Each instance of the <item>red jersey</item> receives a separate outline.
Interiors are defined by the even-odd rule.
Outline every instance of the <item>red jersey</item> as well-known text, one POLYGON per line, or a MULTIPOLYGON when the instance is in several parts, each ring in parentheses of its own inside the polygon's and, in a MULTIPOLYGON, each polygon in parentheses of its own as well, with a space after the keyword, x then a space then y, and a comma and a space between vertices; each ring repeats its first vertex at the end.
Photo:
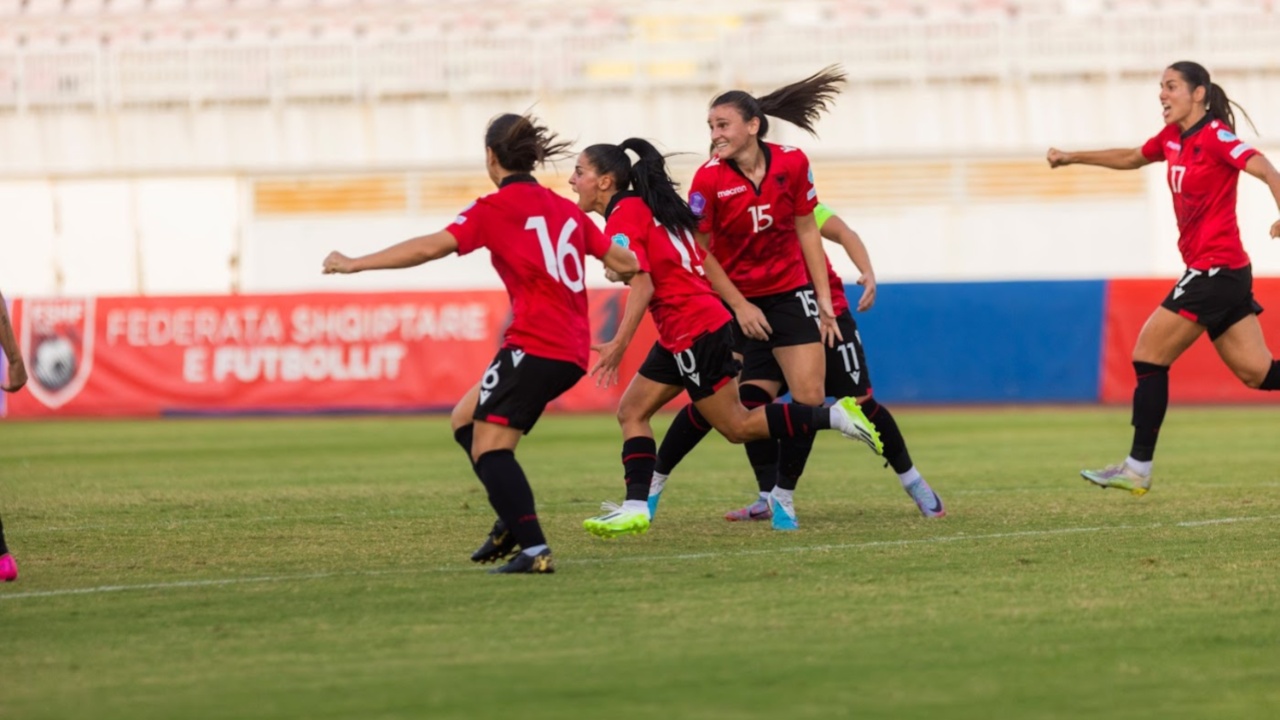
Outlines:
POLYGON ((669 230, 657 222, 649 208, 640 197, 631 193, 620 193, 613 198, 606 213, 605 235, 614 243, 627 247, 635 253, 642 271, 650 274, 654 287, 654 292, 649 307, 659 334, 659 344, 669 352, 678 353, 688 349, 699 336, 719 328, 733 318, 705 277, 702 250, 689 232, 669 230))
POLYGON ((497 191, 480 198, 463 212, 445 229, 457 239, 459 256, 483 247, 489 248, 493 264, 509 293, 514 318, 504 334, 503 348, 519 348, 534 356, 576 363, 585 370, 589 356, 590 334, 584 278, 583 253, 602 259, 610 245, 598 228, 574 203, 539 185, 530 174, 508 176, 497 191))
POLYGON ((1176 124, 1170 124, 1143 145, 1141 152, 1151 162, 1168 161, 1168 183, 1173 195, 1173 204, 1180 234, 1178 246, 1187 267, 1202 270, 1220 266, 1236 269, 1249 265, 1250 260, 1242 245, 1236 213, 1239 172, 1258 151, 1243 142, 1221 121, 1207 117, 1183 134, 1176 124))
POLYGON ((808 159, 800 149, 761 142, 766 168, 760 187, 754 186, 733 162, 713 158, 696 171, 690 190, 689 205, 700 218, 699 231, 710 234, 710 249, 740 292, 748 298, 784 293, 806 284, 809 280, 795 225, 795 217, 811 214, 817 204, 817 195, 808 159))

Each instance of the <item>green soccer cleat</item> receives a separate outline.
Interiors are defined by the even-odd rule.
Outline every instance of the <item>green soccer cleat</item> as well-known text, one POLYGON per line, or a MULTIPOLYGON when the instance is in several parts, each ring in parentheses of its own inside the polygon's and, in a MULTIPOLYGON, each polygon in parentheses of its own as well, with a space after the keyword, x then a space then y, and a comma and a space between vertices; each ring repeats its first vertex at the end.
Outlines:
POLYGON ((1098 470, 1081 470, 1081 476, 1090 482, 1102 488, 1114 488, 1126 490, 1136 496, 1145 495, 1151 487, 1152 479, 1150 475, 1144 475, 1136 471, 1125 462, 1121 462, 1098 470))
POLYGON ((590 518, 584 521, 583 527, 591 534, 604 539, 612 539, 623 535, 634 534, 644 534, 649 530, 650 520, 647 511, 640 511, 619 508, 601 516, 590 518))
POLYGON ((879 433, 872 422, 866 417, 856 399, 851 397, 847 397, 839 399, 832 408, 831 423, 833 428, 838 430, 847 438, 862 442, 867 445, 878 455, 883 455, 884 447, 879 433))

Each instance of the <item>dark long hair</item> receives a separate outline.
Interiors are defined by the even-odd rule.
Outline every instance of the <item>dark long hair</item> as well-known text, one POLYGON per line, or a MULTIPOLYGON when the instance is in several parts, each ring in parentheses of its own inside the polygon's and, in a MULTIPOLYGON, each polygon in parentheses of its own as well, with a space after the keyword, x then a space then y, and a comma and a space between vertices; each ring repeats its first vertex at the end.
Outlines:
POLYGON ((529 115, 506 113, 491 119, 485 134, 485 145, 493 151, 498 162, 504 169, 515 172, 529 173, 546 162, 568 156, 571 142, 558 140, 557 134, 539 124, 529 115))
POLYGON ((817 137, 814 124, 822 112, 828 110, 831 102, 847 78, 842 68, 836 63, 802 80, 777 89, 758 99, 743 90, 734 90, 718 95, 709 106, 734 105, 747 123, 754 118, 760 118, 758 138, 763 139, 768 132, 768 115, 789 122, 817 137))
POLYGON ((1179 73, 1189 86, 1192 94, 1196 88, 1204 87, 1207 115, 1224 123, 1234 132, 1236 127, 1233 108, 1238 109, 1256 134, 1257 130, 1247 112, 1238 104, 1230 100, 1221 86, 1211 81, 1209 71, 1198 63, 1191 61, 1178 61, 1168 67, 1179 73))
POLYGON ((617 145, 597 144, 588 147, 582 152, 599 175, 609 175, 614 178, 618 191, 634 188, 653 214, 657 221, 670 230, 686 230, 692 233, 697 229, 698 219, 677 190, 678 185, 669 174, 664 155, 645 139, 629 138, 617 145), (626 153, 630 149, 638 158, 633 164, 626 153))

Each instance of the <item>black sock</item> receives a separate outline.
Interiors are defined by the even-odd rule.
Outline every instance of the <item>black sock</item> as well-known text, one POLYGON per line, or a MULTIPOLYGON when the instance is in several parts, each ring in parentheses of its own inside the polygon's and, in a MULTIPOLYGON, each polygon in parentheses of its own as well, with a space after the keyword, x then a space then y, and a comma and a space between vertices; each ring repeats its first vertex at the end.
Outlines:
POLYGON ((771 436, 778 439, 806 436, 812 436, 816 431, 830 428, 830 409, 823 406, 813 406, 794 402, 785 404, 772 404, 765 407, 766 418, 771 436))
POLYGON ((1280 361, 1273 360, 1270 369, 1258 389, 1271 391, 1276 390, 1280 390, 1280 361))
POLYGON ((626 485, 626 501, 634 500, 647 501, 656 460, 656 443, 652 437, 634 437, 624 440, 622 452, 622 460, 626 485))
POLYGON ((5 541, 3 529, 3 523, 0 519, 0 555, 8 554, 9 550, 5 541))
POLYGON ((885 406, 879 404, 872 396, 860 405, 864 413, 875 426, 880 435, 883 445, 883 454, 896 473, 905 473, 913 466, 913 462, 908 451, 904 438, 893 416, 885 406))
MULTIPOLYGON (((778 440, 772 439, 752 441, 745 444, 745 450, 757 481, 758 489, 760 493, 769 493, 776 486, 779 451, 778 440)), ((769 406, 773 401, 773 396, 758 386, 750 385, 740 385, 739 392, 743 406, 749 410, 763 406, 769 406)))
POLYGON ((466 454, 468 460, 477 476, 479 475, 475 462, 471 456, 471 452, 474 430, 474 423, 469 423, 457 429, 454 433, 454 439, 462 448, 466 454))
POLYGON ((518 544, 525 549, 547 543, 537 518, 532 490, 522 469, 511 450, 495 450, 487 452, 476 461, 476 469, 489 494, 490 502, 498 516, 512 532, 518 544))
POLYGON ((770 492, 776 484, 779 452, 779 442, 775 439, 767 439, 745 443, 746 452, 756 478, 759 492, 764 493, 770 492))
POLYGON ((1143 462, 1149 462, 1153 460, 1159 430, 1167 411, 1169 391, 1168 376, 1169 367, 1148 363, 1135 361, 1133 365, 1137 376, 1137 384, 1134 391, 1132 424, 1135 428, 1133 443, 1130 453, 1132 459, 1143 462))
POLYGON ((711 431, 711 426, 691 402, 678 412, 667 431, 657 452, 655 471, 668 476, 685 457, 711 431))
POLYGON ((788 433, 779 440, 779 453, 777 487, 786 490, 795 490, 813 446, 816 430, 830 428, 830 410, 822 406, 813 406, 795 402, 787 404, 766 407, 771 434, 784 429, 788 433))

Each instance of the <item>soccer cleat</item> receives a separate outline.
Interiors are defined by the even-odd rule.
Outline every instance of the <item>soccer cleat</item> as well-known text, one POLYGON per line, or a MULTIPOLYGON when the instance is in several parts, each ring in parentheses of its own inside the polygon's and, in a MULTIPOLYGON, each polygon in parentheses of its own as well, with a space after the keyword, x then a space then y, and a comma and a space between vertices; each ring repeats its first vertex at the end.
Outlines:
POLYGON ((645 534, 651 525, 647 512, 626 509, 619 507, 604 515, 589 518, 583 522, 583 527, 591 534, 604 539, 610 539, 629 534, 645 534))
POLYGON ((484 543, 471 556, 472 561, 478 563, 492 563, 506 558, 517 550, 517 545, 514 535, 506 527, 502 519, 497 519, 484 543))
POLYGON ((798 523, 795 516, 794 507, 789 507, 781 502, 774 496, 770 495, 768 505, 771 512, 771 525, 774 530, 783 531, 791 531, 798 530, 798 523))
POLYGON ((489 570, 489 574, 515 574, 519 573, 538 574, 550 574, 555 572, 555 564, 550 549, 546 548, 534 556, 521 552, 508 562, 502 566, 489 570))
POLYGON ((665 487, 666 477, 660 477, 656 473, 651 481, 647 500, 649 511, 649 518, 651 522, 656 514, 661 495, 665 487))
POLYGON ((1125 462, 1117 463, 1098 470, 1081 470, 1081 476, 1090 482, 1102 488, 1115 488, 1127 490, 1134 495, 1139 496, 1146 494, 1151 487, 1152 479, 1150 475, 1144 475, 1136 471, 1125 462))
POLYGON ((0 581, 9 582, 16 580, 18 576, 18 569, 16 564, 11 555, 6 553, 0 556, 0 581))
POLYGON ((873 423, 868 419, 855 399, 851 397, 846 397, 838 400, 832 409, 832 427, 838 430, 847 438, 862 442, 867 445, 878 455, 882 455, 884 450, 881 438, 873 423))
POLYGON ((919 478, 903 488, 913 500, 924 517, 929 518, 940 518, 946 516, 946 511, 940 498, 923 478, 919 478))
POLYGON ((768 503, 758 498, 754 503, 746 507, 730 511, 724 515, 725 520, 732 522, 763 521, 770 520, 773 514, 768 503))

